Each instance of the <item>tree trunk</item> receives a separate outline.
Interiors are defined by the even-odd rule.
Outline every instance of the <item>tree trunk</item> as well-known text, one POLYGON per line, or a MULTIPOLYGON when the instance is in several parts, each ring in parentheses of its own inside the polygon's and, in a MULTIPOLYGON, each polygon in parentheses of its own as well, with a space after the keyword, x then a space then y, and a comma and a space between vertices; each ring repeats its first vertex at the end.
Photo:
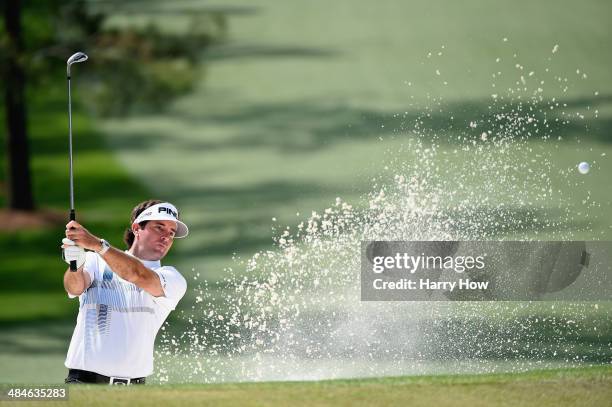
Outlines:
POLYGON ((7 63, 3 70, 4 76, 3 81, 5 85, 5 100, 7 131, 7 185, 8 205, 10 209, 26 210, 30 211, 34 209, 34 203, 29 162, 30 158, 26 126, 26 115, 25 92, 26 76, 22 65, 23 47, 21 32, 21 0, 9 0, 4 3, 4 17, 8 40, 7 53, 7 63))

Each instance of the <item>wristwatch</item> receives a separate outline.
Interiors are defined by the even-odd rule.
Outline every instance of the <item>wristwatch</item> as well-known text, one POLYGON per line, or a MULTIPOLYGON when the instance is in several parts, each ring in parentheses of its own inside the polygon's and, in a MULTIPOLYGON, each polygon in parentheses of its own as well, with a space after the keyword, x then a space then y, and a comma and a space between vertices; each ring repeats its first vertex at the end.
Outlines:
POLYGON ((110 249, 111 245, 104 239, 100 239, 101 247, 102 248, 98 251, 97 252, 99 255, 103 255, 110 249))

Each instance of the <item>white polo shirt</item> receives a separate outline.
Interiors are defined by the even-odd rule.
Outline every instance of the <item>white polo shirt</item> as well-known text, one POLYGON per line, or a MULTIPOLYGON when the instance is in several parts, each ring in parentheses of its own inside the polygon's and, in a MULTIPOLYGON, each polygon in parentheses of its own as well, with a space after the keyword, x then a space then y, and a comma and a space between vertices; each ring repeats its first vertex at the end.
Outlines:
POLYGON ((79 296, 80 309, 77 318, 77 323, 69 347, 65 364, 67 368, 91 371, 104 375, 131 378, 146 377, 153 373, 153 358, 155 337, 166 318, 186 292, 186 279, 172 266, 161 266, 159 261, 140 261, 146 266, 158 274, 165 295, 161 297, 154 297, 139 287, 123 279, 113 272, 100 255, 87 251, 84 271, 90 275, 91 286, 79 296))

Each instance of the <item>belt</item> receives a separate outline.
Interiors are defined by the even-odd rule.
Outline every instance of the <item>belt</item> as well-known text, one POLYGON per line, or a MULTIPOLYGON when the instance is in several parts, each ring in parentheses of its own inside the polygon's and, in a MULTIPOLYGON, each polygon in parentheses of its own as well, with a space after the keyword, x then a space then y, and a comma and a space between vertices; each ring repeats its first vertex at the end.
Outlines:
POLYGON ((65 379, 65 383, 104 383, 112 385, 122 385, 141 384, 145 384, 145 377, 137 378, 130 378, 114 376, 106 376, 93 372, 76 369, 69 369, 68 377, 65 379))

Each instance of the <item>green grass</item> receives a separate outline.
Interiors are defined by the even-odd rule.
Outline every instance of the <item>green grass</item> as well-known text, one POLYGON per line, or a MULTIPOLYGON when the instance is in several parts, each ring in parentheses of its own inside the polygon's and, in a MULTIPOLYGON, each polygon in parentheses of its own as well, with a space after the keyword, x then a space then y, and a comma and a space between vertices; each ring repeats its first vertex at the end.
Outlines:
POLYGON ((67 295, 63 292, 55 292, 18 291, 3 293, 0 299, 0 319, 4 324, 51 319, 61 316, 75 314, 76 310, 74 302, 68 300, 67 295))
MULTIPOLYGON (((85 94, 87 83, 76 83, 74 113, 76 202, 78 219, 94 232, 118 246, 133 204, 152 195, 177 203, 191 229, 191 237, 177 243, 166 263, 175 264, 189 278, 194 270, 210 281, 222 278, 234 252, 245 258, 257 250, 272 248, 272 228, 293 225, 334 202, 337 196, 358 205, 362 196, 373 188, 371 178, 384 173, 390 176, 399 168, 383 169, 409 138, 395 114, 405 115, 408 126, 440 97, 444 99, 444 114, 434 114, 426 127, 432 131, 444 128, 451 110, 459 127, 465 129, 470 121, 488 116, 492 92, 501 93, 518 80, 517 62, 546 82, 544 92, 587 116, 557 130, 564 139, 550 152, 555 169, 572 167, 582 160, 597 161, 588 177, 563 177, 557 172, 550 174, 553 184, 565 189, 570 201, 563 203, 574 216, 557 231, 539 227, 507 233, 508 238, 549 238, 561 234, 568 239, 612 239, 612 194, 607 177, 612 171, 612 92, 611 53, 605 52, 612 38, 608 20, 612 7, 608 1, 591 0, 578 5, 571 1, 457 2, 439 0, 424 2, 313 1, 298 5, 276 0, 263 0, 252 3, 228 0, 219 9, 228 16, 228 42, 206 53, 202 80, 194 93, 173 103, 165 113, 99 121, 88 117, 77 101, 85 94), (563 93, 554 76, 568 77, 569 90, 563 93), (582 201, 588 193, 596 204, 586 209, 582 201), (498 71, 504 74, 494 82, 490 74, 498 71), (588 74, 586 80, 576 73, 577 69, 588 74), (559 51, 553 55, 550 50, 558 43, 559 51)), ((67 301, 60 283, 65 264, 59 259, 58 243, 64 231, 62 223, 50 229, 0 233, 0 292, 2 343, 9 344, 0 364, 28 362, 19 378, 40 377, 31 346, 19 347, 20 339, 35 335, 27 329, 40 326, 39 335, 53 340, 53 350, 39 356, 49 373, 51 365, 61 363, 61 343, 68 345, 70 326, 59 332, 51 330, 54 321, 71 321, 76 312, 75 301, 67 301)), ((68 194, 66 99, 62 68, 58 67, 56 79, 28 93, 34 185, 38 206, 67 212, 68 194)), ((184 15, 170 13, 161 15, 159 22, 171 29, 184 27, 184 15)), ((470 153, 451 155, 450 168, 471 165, 470 153)), ((561 203, 552 198, 540 207, 553 218, 561 203)), ((139 17, 118 13, 112 24, 129 24, 139 17)), ((206 2, 192 1, 175 6, 207 7, 206 2)), ((180 304, 188 310, 194 302, 192 292, 180 304)), ((453 144, 442 144, 440 154, 453 152, 453 144)), ((406 152, 403 160, 419 160, 415 152, 406 152)), ((549 146, 534 142, 534 154, 549 146)), ((5 160, 1 157, 0 177, 4 178, 5 160)), ((518 216, 527 208, 515 208, 518 216)), ((526 153, 524 160, 538 158, 526 153)), ((529 87, 538 86, 528 77, 529 87)))
MULTIPOLYGON (((453 113, 458 128, 467 128, 469 121, 488 115, 492 92, 502 94, 520 78, 515 63, 523 65, 530 89, 537 88, 536 78, 544 81, 545 96, 568 103, 571 109, 588 113, 584 122, 574 121, 557 132, 566 139, 552 154, 555 166, 571 168, 581 160, 596 160, 598 167, 586 178, 570 180, 578 185, 569 191, 573 223, 567 225, 566 238, 585 239, 612 239, 612 190, 606 187, 606 175, 611 171, 610 106, 612 56, 603 52, 612 37, 607 19, 610 3, 592 0, 577 7, 573 2, 538 1, 517 3, 476 1, 457 3, 447 1, 419 2, 386 1, 382 3, 346 1, 313 1, 299 6, 275 0, 264 0, 246 5, 240 1, 224 1, 229 29, 228 42, 205 53, 206 78, 194 93, 174 103, 166 114, 105 121, 101 128, 123 164, 152 191, 167 194, 183 208, 184 215, 193 228, 192 236, 176 246, 178 265, 184 270, 196 269, 212 280, 220 277, 235 251, 245 258, 258 249, 271 248, 272 225, 296 225, 313 211, 328 207, 338 196, 359 205, 361 196, 372 189, 371 177, 382 174, 392 152, 397 152, 409 137, 393 114, 405 114, 407 126, 439 97, 444 98, 445 114, 435 114, 427 126, 440 129, 453 113), (585 216, 582 200, 588 189, 597 203, 585 216), (568 77, 568 92, 563 92, 555 76, 568 77), (152 169, 151 161, 181 163, 152 169), (586 79, 576 74, 576 69, 589 73, 586 79), (503 75, 494 81, 491 75, 499 70, 503 75), (594 109, 599 109, 599 118, 593 118, 594 109), (556 43, 560 51, 551 54, 556 43)), ((550 238, 555 232, 536 228, 515 233, 514 238, 550 238)), ((162 24, 170 28, 185 24, 181 14, 164 17, 162 24)), ((456 155, 454 164, 472 163, 470 153, 456 155)), ((559 209, 559 202, 551 199, 542 206, 551 212, 559 209)), ((130 24, 130 17, 121 15, 111 20, 115 24, 130 24)), ((551 174, 553 184, 562 185, 566 180, 557 172, 551 174)), ((419 159, 413 154, 406 154, 405 161, 419 159)), ((196 0, 188 5, 206 7, 196 0)))
MULTIPOLYGON (((535 371, 517 374, 394 377, 370 379, 309 382, 275 382, 208 385, 187 385, 132 387, 86 386, 70 386, 68 405, 100 406, 104 405, 131 406, 165 405, 170 406, 194 405, 213 406, 274 406, 281 405, 304 406, 377 406, 400 405, 423 406, 588 406, 608 406, 612 395, 612 367, 600 367, 535 371)), ((20 402, 19 405, 29 405, 34 403, 20 402)))
MULTIPOLYGON (((575 178, 568 207, 575 214, 564 235, 576 239, 612 239, 612 192, 605 179, 611 168, 612 146, 610 142, 610 56, 602 51, 612 36, 605 20, 610 4, 593 0, 578 7, 547 1, 517 6, 474 1, 462 5, 441 1, 413 4, 392 0, 376 6, 363 2, 310 3, 299 7, 272 0, 257 2, 242 13, 231 7, 243 5, 236 0, 226 3, 230 35, 227 43, 205 54, 206 75, 195 93, 179 100, 162 114, 92 122, 79 107, 78 100, 87 84, 75 83, 75 161, 77 214, 93 232, 120 246, 125 220, 134 203, 151 195, 169 199, 179 204, 192 231, 188 240, 178 242, 168 262, 175 263, 188 275, 194 268, 210 280, 219 279, 235 252, 244 258, 259 249, 271 247, 272 227, 297 224, 313 211, 328 207, 337 196, 360 205, 360 197, 372 189, 371 178, 384 172, 391 151, 398 151, 406 141, 393 114, 406 112, 408 124, 438 97, 442 96, 459 123, 488 114, 493 71, 504 71, 497 88, 517 80, 515 61, 546 80, 546 95, 566 102, 579 111, 599 109, 599 118, 587 117, 588 132, 580 122, 559 130, 570 141, 556 144, 552 157, 559 168, 570 168, 580 160, 599 161, 588 178, 575 178), (552 76, 568 76, 569 91, 563 94, 552 76), (595 205, 584 212, 582 201, 589 190, 595 205), (575 74, 577 67, 589 75, 586 80, 575 74), (551 60, 551 48, 557 43, 561 47, 551 60)), ((28 93, 35 196, 40 206, 65 211, 68 204, 65 87, 58 79, 28 93)), ((0 272, 6 282, 0 291, 61 291, 56 278, 63 266, 58 260, 57 244, 63 228, 61 224, 51 230, 0 234, 0 272)), ((511 238, 547 238, 555 233, 536 229, 516 232, 511 238)), ((185 23, 180 13, 166 16, 158 22, 170 28, 185 23)), ((457 154, 452 161, 457 167, 470 162, 470 153, 457 154)), ((449 120, 443 113, 428 124, 434 129, 449 120)), ((111 24, 130 24, 130 17, 116 16, 111 24)), ((560 203, 550 200, 542 207, 554 213, 560 203)), ((553 184, 562 185, 566 180, 553 172, 553 184)), ((404 160, 419 159, 408 152, 404 160)))

